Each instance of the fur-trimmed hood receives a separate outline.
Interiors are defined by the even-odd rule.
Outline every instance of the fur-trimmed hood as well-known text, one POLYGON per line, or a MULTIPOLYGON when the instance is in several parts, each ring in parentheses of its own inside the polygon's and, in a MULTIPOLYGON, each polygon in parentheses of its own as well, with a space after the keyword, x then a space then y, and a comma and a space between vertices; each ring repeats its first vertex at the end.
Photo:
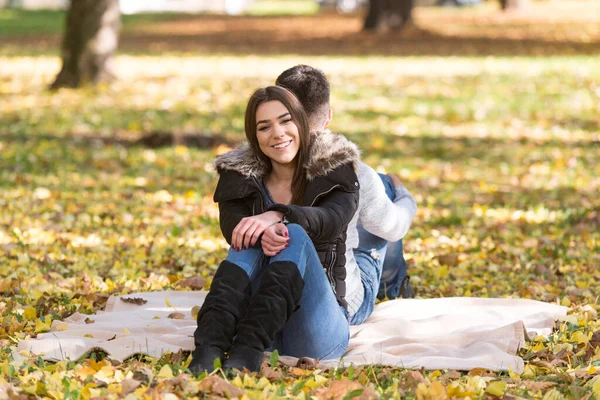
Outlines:
MULTIPOLYGON (((311 133, 311 140, 309 156, 309 160, 306 168, 306 176, 309 181, 317 177, 326 175, 337 168, 348 163, 352 163, 354 171, 358 171, 360 160, 360 154, 357 146, 342 135, 333 133, 328 130, 320 132, 315 132, 311 133)), ((230 152, 217 156, 213 164, 217 171, 234 171, 248 177, 252 177, 256 178, 263 177, 266 172, 267 168, 265 164, 257 155, 253 153, 248 142, 230 152)))

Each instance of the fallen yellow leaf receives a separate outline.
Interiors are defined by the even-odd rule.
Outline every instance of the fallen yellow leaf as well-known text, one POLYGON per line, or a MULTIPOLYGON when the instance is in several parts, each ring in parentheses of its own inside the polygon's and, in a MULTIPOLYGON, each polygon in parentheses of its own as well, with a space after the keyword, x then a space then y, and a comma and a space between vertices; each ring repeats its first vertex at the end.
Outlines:
POLYGON ((24 311, 23 313, 23 317, 28 321, 34 321, 36 317, 36 309, 33 307, 27 307, 24 311))
POLYGON ((579 344, 586 344, 589 342, 589 338, 587 335, 580 331, 578 331, 572 334, 572 340, 579 344))
POLYGON ((191 314, 194 320, 197 320, 197 317, 201 308, 200 306, 193 306, 191 310, 191 314))
POLYGON ((508 372, 509 373, 509 377, 515 381, 520 381, 521 379, 520 375, 513 371, 512 367, 509 367, 508 372))
POLYGON ((502 381, 491 381, 487 386, 485 390, 486 393, 499 397, 501 397, 504 395, 506 388, 506 383, 502 381))
POLYGON ((157 376, 157 377, 164 378, 169 378, 169 379, 174 377, 172 370, 168 364, 165 364, 160 370, 157 376))
POLYGON ((35 332, 38 333, 48 332, 50 329, 50 323, 48 322, 44 322, 40 319, 37 319, 36 322, 35 328, 35 332))

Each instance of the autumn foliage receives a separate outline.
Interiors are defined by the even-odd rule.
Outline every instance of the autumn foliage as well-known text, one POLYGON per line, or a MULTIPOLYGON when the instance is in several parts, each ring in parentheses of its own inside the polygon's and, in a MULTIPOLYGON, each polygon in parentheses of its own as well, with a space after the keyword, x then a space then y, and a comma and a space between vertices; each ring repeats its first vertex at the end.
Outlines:
MULTIPOLYGON (((116 59, 120 80, 93 88, 49 92, 45 89, 60 67, 59 58, 40 45, 58 43, 58 36, 8 35, 0 51, 0 312, 0 397, 94 398, 273 397, 451 399, 600 398, 600 273, 600 162, 600 65, 598 61, 598 20, 588 23, 589 15, 563 29, 530 16, 489 16, 479 35, 497 35, 509 25, 506 18, 514 18, 515 29, 503 37, 469 41, 460 21, 476 21, 472 14, 417 11, 414 19, 448 21, 443 35, 425 28, 426 22, 405 35, 425 39, 427 52, 413 44, 399 44, 384 58, 375 43, 370 56, 358 56, 345 41, 346 54, 327 55, 326 47, 308 51, 308 46, 272 58, 247 36, 242 45, 214 36, 228 52, 186 38, 186 18, 156 22, 155 26, 124 25, 123 54, 116 59), (266 359, 262 375, 216 375, 197 380, 187 374, 188 353, 168 353, 158 360, 143 356, 120 363, 96 351, 84 359, 50 363, 24 351, 25 363, 14 361, 9 346, 50 329, 50 324, 77 311, 88 314, 90 324, 112 294, 136 302, 129 294, 141 291, 206 289, 227 248, 218 227, 218 211, 211 199, 216 182, 210 163, 215 154, 243 140, 243 112, 246 98, 256 87, 270 84, 281 70, 300 62, 322 67, 332 79, 334 118, 333 128, 359 144, 365 161, 378 170, 397 173, 418 200, 419 212, 404 244, 416 294, 422 298, 460 296, 528 298, 570 306, 569 314, 550 337, 535 337, 519 352, 526 362, 525 373, 485 371, 415 371, 377 366, 318 371, 309 363, 289 365, 276 356, 266 359), (450 50, 433 45, 439 43, 475 43, 455 58, 438 57, 450 50), (514 43, 514 55, 537 49, 550 57, 505 57, 514 43), (168 144, 142 140, 158 132, 176 138, 168 144), (181 29, 182 53, 176 53, 177 41, 160 31, 181 29), (210 138, 192 143, 176 140, 185 135, 210 138), (411 49, 421 57, 401 57, 402 49, 411 49), (155 50, 138 44, 163 43, 155 50)), ((299 40, 291 34, 273 42, 274 50, 299 40)), ((375 37, 357 33, 357 43, 365 48, 375 37)), ((340 16, 341 30, 354 19, 340 16)), ((317 43, 330 43, 325 34, 317 43)))

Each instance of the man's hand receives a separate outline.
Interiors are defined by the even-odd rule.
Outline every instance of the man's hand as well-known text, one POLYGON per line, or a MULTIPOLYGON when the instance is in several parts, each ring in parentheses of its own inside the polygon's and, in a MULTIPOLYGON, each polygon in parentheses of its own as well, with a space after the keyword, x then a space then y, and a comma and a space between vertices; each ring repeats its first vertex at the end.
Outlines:
POLYGON ((289 237, 287 226, 281 223, 276 224, 272 225, 266 229, 263 235, 261 243, 263 252, 266 256, 274 256, 287 247, 288 247, 289 237))
POLYGON ((387 174, 387 175, 391 180, 395 188, 404 186, 402 182, 397 175, 390 173, 387 174))
POLYGON ((247 249, 254 246, 259 238, 268 227, 278 223, 282 220, 283 214, 277 211, 268 211, 262 214, 250 217, 246 217, 241 220, 232 232, 232 240, 231 245, 235 250, 247 249))

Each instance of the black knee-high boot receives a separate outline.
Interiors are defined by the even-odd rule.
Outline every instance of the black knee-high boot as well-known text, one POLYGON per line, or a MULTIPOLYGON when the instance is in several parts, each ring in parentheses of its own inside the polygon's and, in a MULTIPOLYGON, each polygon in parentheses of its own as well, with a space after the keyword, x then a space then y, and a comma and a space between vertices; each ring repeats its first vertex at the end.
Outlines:
POLYGON ((245 315, 238 325, 238 330, 224 367, 229 369, 234 368, 241 370, 245 368, 251 371, 260 371, 264 350, 272 344, 274 337, 284 326, 298 306, 302 293, 304 282, 296 264, 282 261, 269 264, 264 272, 257 292, 252 296, 245 315))
POLYGON ((214 361, 218 358, 223 362, 225 352, 229 351, 239 321, 245 314, 251 293, 250 279, 245 271, 238 266, 228 261, 223 261, 216 272, 208 294, 199 312, 197 319, 198 327, 194 333, 195 349, 192 355, 192 360, 188 368, 196 377, 204 371, 213 371, 214 361))

